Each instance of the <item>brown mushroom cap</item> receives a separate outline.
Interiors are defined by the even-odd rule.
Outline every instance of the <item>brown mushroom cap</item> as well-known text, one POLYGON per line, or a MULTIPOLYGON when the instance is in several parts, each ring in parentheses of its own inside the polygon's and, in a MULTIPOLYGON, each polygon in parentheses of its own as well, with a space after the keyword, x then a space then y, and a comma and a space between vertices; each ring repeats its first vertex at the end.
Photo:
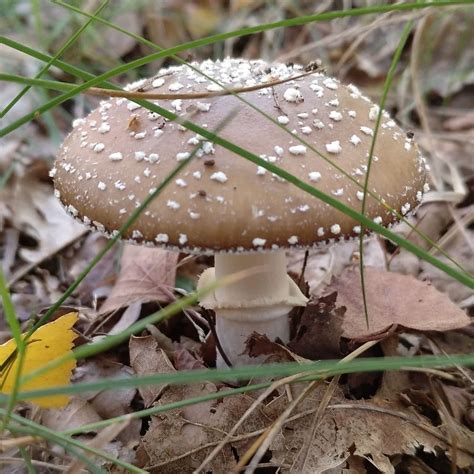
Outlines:
MULTIPOLYGON (((109 234, 121 227, 149 193, 202 141, 202 147, 197 156, 142 214, 125 237, 135 241, 175 247, 191 252, 247 251, 263 248, 307 247, 327 240, 355 237, 360 230, 358 222, 267 171, 222 147, 206 141, 177 123, 166 120, 126 99, 113 99, 104 102, 86 118, 75 121, 73 130, 61 147, 54 170, 56 191, 69 213, 89 225, 109 234)), ((336 163, 360 183, 364 183, 369 151, 378 108, 355 87, 342 85, 336 80, 317 72, 303 78, 241 94, 248 101, 262 110, 336 163)), ((231 110, 237 108, 237 114, 218 134, 284 169, 357 210, 361 209, 362 192, 358 186, 289 134, 231 94, 198 99, 161 100, 155 103, 211 131, 219 126, 231 110)), ((388 206, 404 214, 416 207, 422 196, 425 179, 423 160, 415 144, 384 111, 377 139, 368 188, 382 198, 388 206)), ((300 74, 302 66, 268 65, 261 61, 227 59, 218 62, 207 61, 194 65, 229 88, 246 87, 300 74)), ((217 86, 185 65, 161 70, 157 76, 130 87, 157 93, 189 93, 215 91, 217 86)), ((397 219, 385 206, 368 196, 366 214, 376 222, 386 226, 397 219)))

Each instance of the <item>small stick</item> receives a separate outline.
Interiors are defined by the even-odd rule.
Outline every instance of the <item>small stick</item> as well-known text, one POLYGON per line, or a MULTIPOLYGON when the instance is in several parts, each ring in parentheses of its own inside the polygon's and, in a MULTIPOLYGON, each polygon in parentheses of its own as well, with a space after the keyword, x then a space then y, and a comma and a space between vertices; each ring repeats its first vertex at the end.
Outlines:
POLYGON ((184 99, 195 99, 208 98, 248 92, 270 87, 288 82, 294 80, 300 79, 314 73, 314 70, 310 70, 295 76, 247 87, 243 87, 231 89, 225 89, 221 91, 174 94, 153 93, 145 92, 118 90, 108 89, 93 87, 85 90, 84 93, 95 96, 106 97, 115 97, 133 99, 167 100, 184 99))
POLYGON ((232 367, 232 364, 221 345, 218 337, 217 334, 215 326, 215 315, 210 312, 212 311, 204 310, 205 312, 206 319, 208 320, 211 333, 214 339, 216 345, 216 349, 220 354, 224 361, 228 367, 232 367))

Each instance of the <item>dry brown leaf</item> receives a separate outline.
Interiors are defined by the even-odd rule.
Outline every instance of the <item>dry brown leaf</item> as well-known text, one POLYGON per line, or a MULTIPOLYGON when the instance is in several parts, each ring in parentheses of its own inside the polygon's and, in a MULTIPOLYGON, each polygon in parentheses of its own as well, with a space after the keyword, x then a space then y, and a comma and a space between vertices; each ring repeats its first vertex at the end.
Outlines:
POLYGON ((64 408, 58 409, 47 409, 42 412, 42 425, 50 429, 58 432, 77 428, 81 426, 91 423, 102 421, 102 419, 89 402, 83 399, 76 397, 72 397, 69 402, 64 408))
MULTIPOLYGON (((19 253, 23 259, 30 263, 37 263, 49 257, 87 232, 86 228, 72 219, 64 210, 57 198, 53 195, 51 187, 34 176, 27 176, 16 182, 13 200, 10 204, 13 208, 12 218, 14 227, 27 234, 37 242, 37 247, 33 249, 22 248, 19 253)), ((21 271, 21 267, 12 277, 21 271)))
MULTIPOLYGON (((387 473, 395 472, 390 457, 399 454, 415 454, 418 449, 435 454, 435 448, 446 450, 447 446, 443 441, 447 436, 443 428, 431 426, 425 418, 409 412, 396 409, 380 400, 374 399, 370 402, 345 400, 339 390, 329 406, 312 444, 304 473, 322 472, 323 470, 340 466, 352 454, 362 457, 382 472, 387 473)), ((270 447, 273 456, 271 461, 293 465, 311 425, 311 417, 306 416, 288 424, 283 432, 284 439, 270 447)), ((465 468, 473 462, 472 438, 466 437, 459 440, 458 465, 465 468)), ((316 395, 316 399, 308 398, 299 409, 313 409, 315 404, 321 395, 316 395)))
POLYGON ((369 328, 365 320, 359 269, 355 267, 350 267, 341 276, 333 282, 330 288, 338 292, 338 305, 346 307, 343 325, 343 335, 350 339, 363 338, 385 332, 394 325, 421 331, 446 331, 461 328, 469 325, 470 321, 469 317, 445 296, 428 283, 419 281, 411 276, 382 271, 371 267, 365 267, 365 286, 369 318, 369 328))
MULTIPOLYGON (((147 336, 141 337, 131 336, 129 343, 130 363, 132 368, 138 376, 144 375, 172 373, 176 371, 164 350, 159 347, 157 340, 153 336, 147 336)), ((156 385, 139 387, 139 392, 143 400, 145 407, 149 407, 159 396, 167 385, 156 385)))
POLYGON ((128 305, 133 302, 148 302, 157 301, 166 303, 170 301, 169 288, 175 288, 176 268, 178 253, 157 248, 149 248, 141 246, 125 245, 121 263, 121 269, 119 277, 111 293, 100 309, 101 313, 111 312, 128 305))
POLYGON ((122 314, 119 319, 110 330, 106 331, 108 335, 113 335, 121 333, 124 330, 128 328, 139 319, 141 313, 142 303, 140 302, 135 302, 130 304, 127 308, 122 314))
MULTIPOLYGON (((228 398, 217 401, 212 400, 189 406, 179 410, 168 411, 153 417, 148 431, 143 438, 137 453, 139 465, 151 473, 181 474, 191 472, 198 467, 212 448, 205 444, 219 441, 241 417, 252 403, 253 399, 244 395, 228 398), (198 452, 192 453, 193 449, 198 452)), ((169 387, 157 403, 163 405, 185 399, 209 394, 217 392, 217 387, 211 383, 169 387)), ((229 444, 208 466, 207 471, 216 474, 228 474, 230 469, 235 463, 235 458, 229 444)), ((269 419, 258 411, 244 422, 238 433, 243 433, 263 428, 269 419)), ((246 443, 240 442, 231 446, 242 446, 246 443)))
MULTIPOLYGON (((115 280, 118 256, 121 246, 119 244, 114 246, 87 275, 81 283, 76 292, 83 302, 96 299, 110 292, 112 284, 115 280)), ((98 233, 91 233, 87 235, 79 249, 71 255, 70 259, 66 260, 65 265, 68 277, 74 281, 83 271, 89 262, 100 252, 101 252, 108 241, 104 236, 98 233)))
POLYGON ((173 358, 174 364, 177 370, 192 370, 205 369, 206 367, 203 361, 195 357, 191 351, 186 348, 183 344, 175 343, 176 350, 173 353, 173 358))
MULTIPOLYGON (((348 467, 346 462, 351 455, 363 458, 384 473, 395 472, 391 460, 393 456, 403 454, 414 455, 420 450, 436 455, 436 450, 446 451, 446 433, 443 427, 433 427, 423 416, 400 409, 380 400, 364 401, 347 401, 338 388, 322 420, 310 449, 307 463, 303 474, 322 472, 326 469, 348 467)), ((143 438, 137 453, 139 465, 151 473, 175 473, 192 472, 242 416, 254 401, 249 395, 238 395, 218 401, 209 401, 172 411, 167 411, 153 418, 148 431, 143 438)), ((271 403, 260 407, 241 426, 233 439, 205 469, 214 474, 228 473, 253 442, 277 417, 284 409, 288 402, 285 396, 274 397, 271 403)), ((302 402, 295 413, 295 417, 287 422, 270 447, 271 462, 278 466, 294 466, 310 430, 312 417, 307 415, 317 408, 326 388, 322 385, 307 399, 302 402)), ((158 403, 163 405, 184 399, 217 392, 216 385, 208 384, 172 387, 165 392, 158 403)), ((466 467, 473 461, 472 440, 465 431, 458 441, 458 466, 466 467)), ((299 384, 295 389, 304 385, 299 384)))
POLYGON ((340 341, 342 334, 342 328, 341 326, 345 309, 340 307, 336 308, 336 303, 337 293, 335 292, 329 295, 324 296, 315 301, 311 300, 304 310, 298 325, 295 337, 288 343, 288 347, 297 354, 307 359, 315 360, 326 359, 336 359, 342 356, 340 348, 340 341))
MULTIPOLYGON (((130 404, 136 392, 136 388, 124 388, 120 389, 101 390, 88 392, 86 397, 98 414, 104 418, 110 418, 114 416, 122 415, 130 411, 130 404)), ((120 363, 101 357, 97 357, 87 361, 76 369, 74 377, 74 382, 91 382, 108 379, 110 380, 118 378, 129 378, 133 376, 133 370, 129 367, 120 363)))
POLYGON ((261 358, 256 360, 258 363, 259 359, 263 362, 271 363, 284 362, 292 362, 297 361, 301 358, 294 354, 283 345, 269 340, 267 336, 254 332, 246 339, 245 343, 246 347, 243 353, 252 358, 261 358))

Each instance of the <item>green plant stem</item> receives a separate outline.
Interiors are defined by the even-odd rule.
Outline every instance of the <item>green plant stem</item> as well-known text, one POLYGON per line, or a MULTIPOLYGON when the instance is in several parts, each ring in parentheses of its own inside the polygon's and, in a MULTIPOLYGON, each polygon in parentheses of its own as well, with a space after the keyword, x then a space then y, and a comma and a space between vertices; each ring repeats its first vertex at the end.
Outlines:
MULTIPOLYGON (((367 165, 367 169, 363 186, 363 196, 361 210, 361 214, 365 216, 367 204, 367 194, 370 174, 372 166, 375 147, 378 134, 389 90, 390 90, 400 58, 414 24, 413 20, 407 22, 403 30, 396 50, 393 56, 389 70, 384 84, 382 96, 379 103, 379 108, 376 119, 373 136, 371 141, 367 165)), ((364 257, 364 247, 365 227, 362 223, 359 241, 359 270, 361 282, 363 304, 366 324, 369 328, 369 317, 367 299, 365 288, 364 257)))
MULTIPOLYGON (((0 265, 0 295, 2 300, 5 317, 16 345, 16 351, 15 355, 18 361, 15 373, 13 375, 14 379, 12 392, 8 402, 6 415, 2 420, 0 427, 0 432, 4 430, 9 421, 10 414, 12 413, 16 400, 16 396, 20 388, 20 380, 24 365, 24 357, 26 350, 26 342, 21 334, 21 330, 11 298, 10 293, 7 287, 3 271, 0 265)), ((11 369, 9 365, 14 360, 10 357, 2 365, 1 373, 5 374, 11 369)))
MULTIPOLYGON (((267 364, 260 366, 244 366, 227 369, 210 369, 178 372, 169 374, 162 374, 100 381, 21 392, 17 395, 20 400, 45 397, 61 394, 71 395, 91 391, 97 391, 107 389, 147 386, 159 384, 184 384, 208 381, 218 381, 249 380, 254 378, 270 376, 274 377, 298 374, 313 375, 317 373, 321 376, 327 377, 358 372, 391 371, 414 367, 419 368, 444 368, 458 365, 469 366, 474 366, 474 354, 465 354, 448 356, 419 356, 408 358, 402 357, 361 358, 341 364, 340 361, 329 360, 313 362, 303 364, 293 363, 267 364)), ((8 396, 2 395, 0 400, 6 400, 8 396)))

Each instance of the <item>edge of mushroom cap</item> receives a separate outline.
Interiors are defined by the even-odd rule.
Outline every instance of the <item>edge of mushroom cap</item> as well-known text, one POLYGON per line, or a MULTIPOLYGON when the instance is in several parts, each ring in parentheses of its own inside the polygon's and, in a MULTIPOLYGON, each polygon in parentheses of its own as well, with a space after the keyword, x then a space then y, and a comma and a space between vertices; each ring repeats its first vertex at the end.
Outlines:
MULTIPOLYGON (((224 254, 229 253, 248 253, 273 252, 281 250, 300 250, 323 249, 329 246, 341 243, 358 241, 361 238, 359 234, 350 235, 346 234, 342 234, 333 236, 327 239, 316 241, 310 245, 288 244, 284 246, 274 246, 273 248, 259 247, 247 248, 239 247, 235 247, 223 249, 185 246, 163 243, 141 239, 126 238, 122 237, 120 240, 126 243, 134 245, 142 245, 152 248, 159 248, 195 255, 211 256, 220 253, 224 254)), ((87 223, 75 213, 70 211, 70 205, 64 204, 60 198, 58 198, 67 214, 75 220, 85 226, 90 230, 102 234, 105 238, 110 239, 114 238, 120 231, 116 230, 110 232, 95 226, 92 222, 87 223)), ((402 217, 409 218, 416 214, 416 212, 421 204, 420 202, 402 217)), ((401 221, 396 220, 382 226, 390 230, 399 224, 401 221)), ((366 228, 365 238, 373 236, 376 232, 366 228)))

